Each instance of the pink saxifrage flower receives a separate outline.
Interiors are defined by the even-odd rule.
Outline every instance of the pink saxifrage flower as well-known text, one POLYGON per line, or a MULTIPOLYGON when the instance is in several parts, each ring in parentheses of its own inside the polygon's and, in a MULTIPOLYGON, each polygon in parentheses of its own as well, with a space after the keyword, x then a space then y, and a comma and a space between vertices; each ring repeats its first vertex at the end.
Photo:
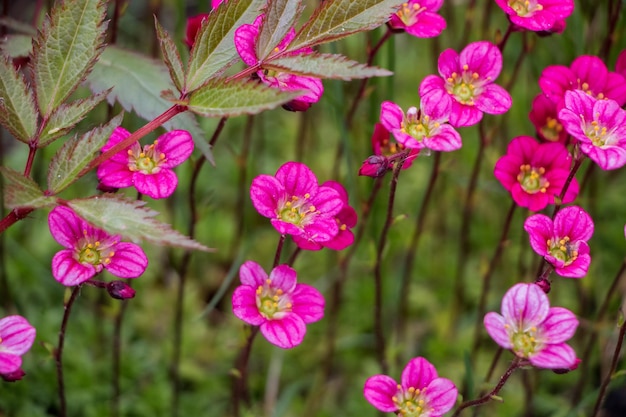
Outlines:
POLYGON ((609 98, 615 100, 621 106, 626 103, 626 79, 618 73, 609 71, 603 61, 598 57, 584 55, 576 58, 569 67, 558 65, 548 66, 543 70, 538 82, 541 89, 546 96, 557 105, 557 111, 562 108, 566 90, 580 90, 593 97, 599 99, 609 98))
POLYGON ((280 234, 287 234, 300 237, 306 240, 320 243, 332 240, 339 232, 339 227, 335 218, 345 205, 338 191, 330 187, 319 186, 316 176, 306 165, 296 162, 287 162, 280 167, 274 176, 262 174, 256 177, 252 182, 250 189, 250 194, 252 202, 257 211, 263 216, 271 219, 271 223, 280 234))
POLYGON ((502 69, 502 55, 498 48, 492 43, 485 41, 469 43, 458 55, 453 49, 448 49, 441 53, 438 60, 438 69, 441 77, 432 75, 428 76, 421 82, 419 90, 420 97, 425 98, 432 94, 440 92, 451 101, 451 112, 449 118, 450 124, 455 127, 470 126, 479 122, 483 118, 483 113, 494 114, 506 113, 513 103, 511 97, 505 89, 493 83, 502 69))
POLYGON ((403 29, 410 35, 421 38, 425 38, 438 36, 446 27, 446 23, 445 19, 436 13, 442 6, 444 0, 409 0, 402 4, 399 10, 390 17, 389 26, 394 29, 403 29))
POLYGON ((21 371, 22 357, 31 347, 36 335, 36 329, 24 318, 18 315, 12 315, 0 319, 0 376, 8 376, 10 381, 20 379, 25 374, 21 371), (19 378, 13 378, 12 375, 19 375, 19 378))
POLYGON ((565 144, 568 136, 558 118, 556 103, 553 102, 542 93, 539 93, 533 100, 529 117, 530 120, 533 124, 540 139, 547 142, 559 142, 565 144))
POLYGON ((542 214, 536 214, 527 218, 524 224, 524 229, 528 232, 531 246, 536 253, 545 258, 554 268, 556 273, 564 277, 579 278, 586 276, 591 260, 587 241, 592 237, 594 230, 593 220, 583 209, 577 206, 570 206, 562 209, 556 214, 554 221, 549 217, 542 214))
POLYGON ((280 265, 273 269, 268 276, 261 266, 252 261, 247 261, 240 267, 240 280, 242 285, 235 290, 232 297, 233 312, 236 317, 253 326, 260 326, 260 331, 269 342, 279 347, 287 349, 295 347, 301 343, 306 333, 306 324, 318 321, 323 317, 325 301, 320 292, 310 285, 297 283, 297 273, 287 265, 280 265))
POLYGON ((434 91, 427 97, 421 99, 420 111, 414 107, 410 107, 405 114, 398 105, 390 101, 382 102, 380 116, 381 124, 392 133, 398 142, 408 149, 421 149, 426 148, 437 151, 453 151, 461 148, 462 142, 459 134, 448 122, 452 104, 443 91, 434 91))
MULTIPOLYGON (((181 164, 192 154, 194 147, 193 140, 189 132, 182 130, 173 130, 160 136, 153 144, 142 147, 136 142, 129 147, 113 156, 98 166, 97 175, 102 185, 109 187, 122 188, 133 186, 141 193, 156 199, 169 197, 175 190, 178 183, 178 179, 172 168, 181 164)), ((120 127, 117 127, 101 151, 106 151, 130 136, 130 132, 120 127)))
MULTIPOLYGON (((507 154, 500 158, 495 165, 494 174, 506 190, 510 192, 513 199, 519 206, 526 207, 532 211, 538 211, 543 209, 549 204, 555 204, 555 197, 559 196, 569 175, 572 159, 566 147, 560 143, 544 143, 540 144, 532 138, 527 136, 519 136, 512 140, 507 149, 507 154)), ((562 203, 572 202, 578 194, 579 186, 575 178, 571 182, 565 194, 562 203)))
POLYGON ((377 409, 384 412, 395 413, 399 416, 411 416, 436 417, 441 416, 450 410, 456 402, 458 391, 453 382, 445 378, 439 378, 434 366, 424 358, 418 357, 409 361, 402 373, 400 385, 388 375, 375 375, 367 379, 364 386, 364 395, 367 401, 377 409))
POLYGON ((555 24, 559 24, 572 14, 574 8, 574 4, 573 0, 495 0, 498 5, 508 16, 511 22, 517 26, 532 31, 549 31, 553 29, 555 24))
POLYGON ((143 274, 148 264, 147 256, 138 245, 120 241, 119 235, 111 235, 104 231, 93 226, 78 216, 69 207, 57 206, 50 212, 48 220, 51 234, 56 241, 66 248, 56 253, 52 260, 52 272, 55 279, 65 286, 73 286, 78 285, 88 280, 105 269, 114 275, 123 278, 135 278, 143 274))
MULTIPOLYGON (((306 110, 310 104, 317 102, 323 93, 323 86, 320 79, 313 77, 297 75, 285 72, 278 72, 271 70, 261 70, 256 73, 263 83, 272 87, 277 88, 283 91, 307 91, 304 95, 298 97, 287 104, 288 110, 299 111, 306 110)), ((264 15, 259 15, 252 24, 245 24, 241 26, 235 31, 234 40, 235 46, 242 60, 249 66, 254 66, 258 64, 259 60, 257 55, 256 46, 258 39, 261 25, 263 21, 264 15)), ((295 37, 295 30, 292 28, 281 42, 276 47, 276 52, 283 51, 295 37)), ((289 53, 292 55, 302 55, 309 54, 313 52, 312 48, 303 48, 289 53)))
POLYGON ((621 108, 616 101, 609 99, 597 100, 578 90, 565 92, 565 106, 559 111, 559 117, 566 131, 578 140, 581 151, 596 163, 604 170, 610 170, 620 168, 626 164, 626 111, 621 108))
POLYGON ((484 318, 484 324, 488 333, 495 342, 503 348, 512 350, 518 357, 526 359, 535 367, 549 369, 569 369, 574 368, 578 361, 574 350, 564 342, 573 336, 578 325, 578 320, 572 312, 564 308, 558 307, 551 307, 547 296, 539 286, 533 283, 519 283, 510 288, 502 299, 501 314, 490 312, 484 318))

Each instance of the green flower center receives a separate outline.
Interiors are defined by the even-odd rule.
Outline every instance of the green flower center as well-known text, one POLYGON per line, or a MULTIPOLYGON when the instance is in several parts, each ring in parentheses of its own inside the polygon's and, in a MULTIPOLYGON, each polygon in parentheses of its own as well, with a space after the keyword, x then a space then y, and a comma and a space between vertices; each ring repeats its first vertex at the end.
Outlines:
POLYGON ((144 146, 143 150, 142 148, 128 149, 129 161, 128 165, 131 172, 139 171, 148 174, 153 174, 158 173, 161 169, 161 165, 167 160, 164 153, 157 154, 156 151, 157 139, 153 144, 144 146))
POLYGON ((410 417, 428 416, 430 410, 423 397, 427 388, 419 389, 411 387, 407 390, 404 390, 401 385, 397 385, 398 390, 395 396, 391 397, 398 409, 397 413, 399 416, 410 417))
POLYGON ((396 14, 402 21, 406 26, 411 26, 418 22, 418 15, 423 11, 427 9, 421 6, 418 2, 411 5, 406 2, 401 5, 401 7, 396 14))
POLYGON ((591 141, 593 145, 599 147, 603 147, 607 145, 612 145, 614 141, 614 138, 608 130, 607 127, 601 126, 596 119, 587 126, 586 135, 591 141))
POLYGON ((97 267, 101 265, 106 266, 111 262, 111 258, 115 255, 115 250, 116 241, 107 239, 107 242, 101 242, 92 238, 87 235, 87 231, 83 230, 84 237, 77 246, 75 255, 75 259, 82 264, 90 264, 97 267))
POLYGON ((546 170, 542 167, 536 168, 532 167, 528 164, 520 165, 520 173, 518 174, 517 179, 524 191, 530 194, 534 194, 539 192, 546 193, 547 189, 550 185, 549 181, 544 176, 546 170))
POLYGON ((463 67, 463 72, 460 74, 454 72, 446 80, 446 89, 449 94, 453 95, 458 102, 465 105, 473 106, 475 97, 479 96, 482 91, 482 87, 489 78, 481 81, 479 73, 474 72, 470 73, 468 65, 466 63, 463 67))
POLYGON ((306 193, 304 197, 292 196, 291 199, 284 203, 281 209, 279 209, 277 217, 281 220, 295 225, 300 227, 309 223, 319 212, 309 201, 310 194, 306 193))
POLYGON ((570 242, 570 238, 566 236, 562 238, 552 238, 547 241, 548 250, 551 255, 555 258, 563 261, 565 265, 569 265, 577 259, 578 253, 578 245, 570 242))
POLYGON ((540 130, 545 139, 549 141, 554 142, 558 141, 560 133, 563 131, 563 127, 560 122, 556 119, 551 117, 546 117, 546 123, 542 126, 540 130))
POLYGON ((256 304, 260 314, 267 319, 281 319, 286 313, 291 311, 292 307, 291 298, 279 288, 275 288, 271 286, 272 282, 271 279, 267 279, 263 285, 258 286, 256 293, 256 304))
MULTIPOLYGON (((537 338, 537 327, 532 327, 525 331, 518 331, 511 334, 510 339, 513 346, 512 350, 520 357, 528 358, 537 351, 538 351, 541 346, 540 342, 537 338)), ((504 326, 508 328, 509 324, 504 326)))
POLYGON ((528 17, 532 16, 535 12, 543 10, 543 6, 536 1, 538 0, 512 0, 507 4, 519 15, 517 16, 528 17))

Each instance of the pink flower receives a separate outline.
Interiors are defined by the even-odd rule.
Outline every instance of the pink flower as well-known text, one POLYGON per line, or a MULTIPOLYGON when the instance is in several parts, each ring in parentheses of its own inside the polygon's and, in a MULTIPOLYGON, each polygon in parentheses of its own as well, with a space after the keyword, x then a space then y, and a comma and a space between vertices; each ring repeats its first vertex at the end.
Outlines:
POLYGON ((556 215, 554 220, 542 214, 536 214, 527 218, 524 224, 524 228, 529 234, 531 246, 536 253, 545 258, 554 268, 556 273, 564 277, 575 278, 584 277, 587 273, 590 263, 589 247, 587 243, 594 231, 594 225, 592 219, 584 210, 577 206, 572 206, 561 209, 556 215))
POLYGON ((626 164, 626 111, 620 108, 617 102, 609 99, 603 100, 597 100, 579 90, 565 92, 565 107, 559 111, 559 117, 566 131, 578 140, 581 151, 605 170, 610 170, 620 168, 626 164))
POLYGON ((587 94, 599 99, 609 98, 615 100, 621 106, 626 103, 626 79, 620 74, 608 71, 606 66, 601 59, 595 56, 580 56, 573 61, 570 67, 559 65, 549 66, 544 69, 539 79, 539 85, 545 95, 556 104, 558 109, 562 108, 566 90, 582 90, 587 94))
POLYGON ((377 409, 384 412, 395 413, 400 416, 411 416, 438 417, 449 411, 455 404, 458 393, 457 389, 453 382, 445 378, 439 378, 434 366, 421 356, 409 361, 402 373, 400 385, 388 375, 375 375, 367 379, 364 386, 364 395, 367 401, 377 409))
POLYGON ((567 138, 567 133, 558 119, 556 104, 546 97, 544 94, 540 93, 533 100, 531 110, 529 114, 529 118, 535 127, 537 134, 541 140, 548 142, 558 142, 566 144, 567 138))
POLYGON ((307 240, 303 235, 294 236, 295 243, 301 248, 307 250, 319 250, 324 247, 334 250, 342 250, 351 245, 354 241, 354 235, 351 230, 357 224, 357 214, 353 207, 349 205, 348 195, 344 187, 340 183, 333 181, 326 181, 321 187, 329 187, 337 191, 343 203, 342 207, 335 217, 335 220, 338 226, 338 232, 332 240, 319 242, 312 240, 307 240))
POLYGON ((100 229, 95 228, 79 217, 69 208, 61 206, 57 206, 50 212, 48 220, 51 234, 56 241, 66 248, 56 253, 52 260, 52 272, 55 279, 64 285, 69 286, 79 285, 105 269, 114 275, 123 278, 135 278, 143 274, 148 264, 147 256, 137 244, 121 242, 119 235, 111 235, 100 229))
MULTIPOLYGON (((367 158, 363 163, 359 171, 359 175, 364 175, 372 177, 382 177, 385 173, 393 168, 393 164, 405 154, 405 146, 394 141, 390 141, 390 132, 380 123, 375 123, 374 130, 372 137, 372 147, 374 155, 367 158)), ((420 152, 420 149, 411 149, 405 159, 401 169, 408 169, 420 152)))
POLYGON ((573 0, 495 0, 498 5, 508 16, 511 22, 517 26, 532 31, 550 31, 557 23, 560 28, 560 22, 571 15, 574 8, 574 4, 573 0))
MULTIPOLYGON (((526 207, 532 211, 538 211, 543 209, 549 204, 555 204, 555 197, 559 196, 570 172, 572 159, 564 145, 560 143, 537 143, 533 138, 526 136, 519 136, 512 140, 507 149, 507 154, 500 158, 495 165, 494 174, 506 190, 510 192, 513 199, 519 206, 526 207)), ((572 202, 577 196, 579 189, 578 182, 574 178, 568 188, 562 202, 567 203, 572 202)))
MULTIPOLYGON (((270 70, 260 70, 256 73, 263 83, 283 91, 307 91, 304 95, 298 97, 291 102, 287 103, 288 110, 295 111, 306 110, 310 104, 318 101, 323 93, 323 86, 321 80, 317 78, 270 70)), ((259 15, 252 24, 245 24, 241 26, 235 31, 234 40, 235 46, 241 58, 247 65, 252 66, 257 65, 259 61, 256 51, 256 44, 258 39, 260 28, 264 15, 259 15)), ((295 37, 295 30, 292 28, 281 42, 278 44, 276 52, 283 51, 295 37)), ((289 53, 292 55, 299 55, 308 54, 313 52, 312 48, 304 48, 289 53)))
POLYGON ((455 127, 469 126, 477 123, 482 119, 483 113, 494 114, 503 114, 511 107, 512 101, 511 97, 505 89, 493 83, 500 73, 502 66, 502 55, 498 48, 490 42, 482 41, 469 44, 458 55, 453 49, 447 49, 439 55, 438 66, 440 77, 432 75, 425 78, 420 85, 419 93, 421 98, 426 98, 432 94, 441 93, 451 101, 451 112, 449 118, 450 124, 455 127))
POLYGON ((409 0, 404 3, 396 13, 392 15, 389 24, 391 28, 404 30, 411 35, 420 38, 425 38, 438 36, 446 27, 446 23, 445 19, 436 13, 442 6, 444 0, 409 0))
POLYGON ((260 265, 252 261, 247 261, 240 267, 240 280, 242 284, 234 292, 232 298, 233 313, 236 317, 253 326, 260 326, 260 331, 269 342, 281 348, 293 348, 301 343, 306 333, 306 324, 318 321, 323 317, 323 313, 325 301, 320 292, 313 287, 305 284, 298 284, 296 271, 287 265, 279 265, 271 271, 269 277, 260 265))
POLYGON ((6 379, 13 381, 20 379, 24 374, 21 368, 22 361, 21 356, 27 352, 31 347, 36 335, 36 329, 24 318, 18 315, 12 315, 0 319, 0 376, 6 376, 6 379))
POLYGON ((398 142, 406 148, 417 149, 427 148, 437 151, 453 151, 461 148, 462 144, 460 135, 452 126, 447 123, 452 105, 445 92, 437 90, 422 100, 419 112, 415 107, 410 107, 405 114, 398 105, 390 101, 382 102, 380 116, 381 124, 388 130, 392 132, 398 142))
POLYGON ((502 300, 501 310, 502 315, 492 312, 485 315, 484 324, 488 333, 495 342, 503 348, 512 350, 518 357, 526 359, 535 367, 550 369, 571 369, 578 363, 574 350, 564 342, 573 336, 578 325, 578 320, 572 312, 564 308, 558 307, 551 307, 547 295, 534 283, 518 283, 506 292, 502 300))
MULTIPOLYGON (((177 177, 172 168, 183 163, 191 154, 194 148, 193 140, 189 132, 182 130, 173 130, 160 136, 153 144, 142 147, 136 142, 129 147, 113 156, 98 167, 97 174, 101 184, 107 187, 122 188, 133 186, 141 193, 156 199, 169 197, 175 190, 178 183, 177 177)), ((118 126, 102 149, 103 153, 130 136, 130 132, 118 126)))
POLYGON ((271 219, 271 223, 279 233, 297 236, 309 241, 319 242, 327 242, 334 238, 340 232, 335 217, 345 205, 338 191, 328 186, 319 186, 316 176, 306 165, 296 162, 287 162, 278 169, 275 176, 265 175, 259 175, 252 182, 250 189, 250 194, 252 202, 257 211, 263 216, 271 219))

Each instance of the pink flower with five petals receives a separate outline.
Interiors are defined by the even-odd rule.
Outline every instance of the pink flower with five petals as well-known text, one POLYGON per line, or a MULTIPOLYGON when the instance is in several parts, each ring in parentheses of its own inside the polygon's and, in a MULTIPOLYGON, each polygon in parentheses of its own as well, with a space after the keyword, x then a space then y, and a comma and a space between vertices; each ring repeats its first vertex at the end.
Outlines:
POLYGON ((48 220, 51 234, 56 241, 66 248, 56 253, 52 260, 52 272, 55 279, 65 286, 73 286, 78 285, 88 280, 105 269, 114 275, 123 278, 136 278, 143 274, 148 264, 148 260, 144 252, 138 245, 120 241, 119 235, 111 235, 104 231, 94 227, 79 217, 69 207, 57 206, 50 212, 48 220))
POLYGON ((377 409, 383 412, 395 413, 399 416, 409 416, 440 417, 454 407, 459 392, 453 382, 445 378, 440 378, 434 366, 423 357, 418 357, 409 361, 402 373, 400 385, 388 375, 374 375, 366 380, 363 393, 367 401, 377 409))
POLYGON ((552 31, 556 24, 559 29, 565 19, 571 15, 574 9, 574 4, 573 0, 495 0, 498 5, 508 16, 511 22, 517 26, 532 31, 552 31))
POLYGON ((421 38, 426 38, 438 36, 446 27, 446 20, 437 13, 443 4, 443 0, 409 0, 402 4, 399 10, 390 17, 389 26, 394 29, 400 29, 404 30, 410 35, 421 38))
POLYGON ((550 307, 549 299, 543 290, 537 285, 533 283, 519 283, 510 288, 502 299, 501 314, 490 312, 484 318, 484 324, 488 333, 501 348, 512 350, 516 356, 526 359, 533 365, 539 368, 552 369, 571 369, 577 366, 578 360, 573 349, 564 342, 573 336, 578 325, 578 320, 572 312, 564 308, 558 307, 550 307))
MULTIPOLYGON (((156 199, 169 197, 175 190, 178 183, 178 179, 172 168, 181 164, 192 154, 194 147, 193 140, 189 132, 182 130, 173 130, 160 136, 153 144, 142 147, 136 142, 129 147, 114 155, 108 160, 98 166, 97 175, 102 185, 115 188, 123 188, 134 186, 141 193, 156 199)), ((106 151, 130 136, 130 132, 120 127, 117 127, 101 151, 106 151)))
POLYGON ((232 298, 233 313, 239 319, 253 326, 260 326, 260 331, 269 342, 279 347, 286 349, 293 348, 302 342, 306 332, 306 324, 321 320, 324 314, 325 300, 318 290, 306 284, 297 283, 297 273, 287 265, 280 265, 273 269, 268 276, 261 266, 252 261, 247 261, 240 267, 240 277, 241 285, 234 292, 232 298))
MULTIPOLYGON (((519 206, 526 207, 532 211, 538 211, 543 209, 549 204, 555 204, 555 197, 559 196, 569 175, 572 159, 566 147, 560 143, 540 143, 528 136, 519 136, 512 140, 507 149, 507 154, 500 158, 495 165, 494 174, 506 190, 510 192, 513 199, 519 206)), ((575 177, 571 182, 563 198, 563 203, 573 202, 578 194, 579 186, 575 177)))
POLYGON ((428 76, 421 82, 419 90, 420 97, 425 98, 433 94, 442 94, 443 98, 451 101, 451 112, 449 118, 450 124, 455 127, 471 126, 479 122, 483 118, 483 113, 494 114, 506 113, 513 103, 511 97, 505 89, 493 83, 502 69, 502 55, 498 48, 492 43, 485 41, 469 43, 459 54, 450 48, 439 54, 438 67, 440 77, 432 75, 428 76))
POLYGON ((564 277, 573 278, 581 278, 586 275, 591 261, 587 241, 592 237, 594 230, 594 223, 588 213, 578 206, 570 206, 560 210, 553 220, 549 217, 542 214, 536 214, 527 218, 524 224, 524 228, 529 234, 531 246, 536 253, 545 258, 554 268, 556 273, 564 277))
POLYGON ((25 374, 21 371, 22 357, 31 347, 36 335, 36 329, 24 318, 18 315, 12 315, 0 319, 0 376, 10 381, 14 381, 20 379, 25 374))

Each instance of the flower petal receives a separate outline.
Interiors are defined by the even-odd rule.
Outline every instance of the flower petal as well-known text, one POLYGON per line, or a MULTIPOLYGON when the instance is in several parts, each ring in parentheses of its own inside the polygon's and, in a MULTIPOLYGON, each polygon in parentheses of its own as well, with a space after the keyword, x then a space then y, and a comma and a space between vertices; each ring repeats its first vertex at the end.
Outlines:
POLYGON ((22 355, 30 349, 36 336, 36 330, 25 318, 18 315, 12 315, 0 319, 0 351, 17 355, 22 355))
POLYGON ((148 265, 148 260, 142 248, 134 243, 123 242, 116 244, 114 256, 111 259, 110 263, 105 265, 105 269, 112 274, 121 278, 136 278, 143 274, 148 265))
POLYGON ((52 236, 58 243, 67 248, 73 248, 76 243, 83 237, 83 231, 85 228, 86 222, 74 213, 74 211, 67 207, 61 206, 56 206, 50 213, 48 217, 49 228, 52 236))
POLYGON ((425 401, 430 409, 433 416, 439 416, 444 414, 453 408, 456 402, 458 395, 458 390, 453 382, 445 378, 437 378, 428 385, 425 395, 425 401))
POLYGON ((529 357, 531 364, 539 368, 552 369, 568 369, 574 366, 577 361, 576 353, 570 346, 564 343, 559 344, 553 344, 545 346, 544 348, 535 354, 529 357))
POLYGON ((587 241, 592 237, 594 230, 594 223, 588 213, 578 206, 570 206, 562 209, 558 212, 554 220, 554 232, 556 236, 563 237, 568 236, 572 242, 579 241, 587 241))
POLYGON ((232 302, 233 314, 238 318, 246 323, 254 326, 258 326, 267 321, 259 312, 256 302, 256 288, 246 285, 238 286, 233 293, 232 302))
POLYGON ((420 390, 427 386, 438 377, 435 367, 423 357, 418 357, 410 360, 405 367, 402 373, 401 381, 402 387, 405 391, 412 387, 420 390))
POLYGON ((400 106, 390 101, 384 101, 381 105, 380 120, 381 124, 389 131, 400 128, 403 122, 404 118, 404 113, 400 106))
POLYGON ((394 412, 398 409, 392 398, 397 392, 397 383, 390 377, 386 375, 374 375, 366 380, 363 392, 365 399, 377 409, 384 412, 394 412))
POLYGON ((253 261, 245 261, 241 266, 239 271, 240 281, 243 285, 251 286, 256 290, 257 287, 264 284, 268 278, 268 276, 264 269, 257 263, 253 261))
POLYGON ((146 174, 140 171, 135 172, 133 177, 134 185, 139 192, 155 199, 159 199, 166 198, 173 194, 177 186, 178 182, 176 174, 168 168, 165 168, 157 173, 150 174, 146 174))
POLYGON ((443 151, 448 152, 460 149, 462 146, 461 135, 450 125, 444 124, 440 126, 437 134, 423 140, 425 147, 437 151, 443 151))
POLYGON ((502 56, 500 51, 497 46, 490 42, 486 41, 481 41, 468 44, 461 52, 459 56, 459 67, 462 68, 466 65, 468 66, 468 72, 472 73, 476 72, 480 80, 490 80, 492 83, 499 75, 502 68, 502 56))
POLYGON ((271 343, 281 348, 287 349, 295 347, 301 343, 306 333, 306 326, 302 318, 295 314, 288 314, 280 320, 272 320, 264 322, 260 326, 260 330, 264 337, 271 343))
POLYGON ((573 336, 578 326, 579 322, 575 315, 570 311, 561 307, 554 307, 549 310, 548 315, 542 325, 542 335, 548 343, 552 344, 564 342, 573 336))
POLYGON ((318 321, 322 319, 324 315, 325 300, 321 293, 315 288, 306 284, 297 284, 292 294, 292 299, 293 305, 292 312, 300 316, 306 324, 318 321))
MULTIPOLYGON (((256 54, 255 43, 259 33, 258 27, 253 24, 244 24, 237 28, 234 34, 234 43, 237 51, 243 62, 250 66, 256 65, 258 60, 256 54)), ((262 19, 262 14, 254 21, 258 20, 262 19)))
POLYGON ((22 360, 20 356, 11 353, 0 351, 0 374, 8 374, 14 372, 20 368, 22 363, 22 360))
POLYGON ((194 150, 194 144, 192 136, 188 131, 182 130, 173 130, 160 136, 157 141, 155 147, 156 154, 164 153, 166 160, 160 166, 164 168, 171 168, 181 164, 182 163, 187 160, 194 150))
POLYGON ((97 176, 99 180, 103 185, 116 188, 125 188, 133 185, 134 172, 130 171, 127 160, 124 162, 119 162, 112 159, 104 162, 97 167, 97 176))
POLYGON ((501 86, 494 84, 490 84, 485 86, 481 94, 475 98, 475 104, 478 109, 489 114, 502 114, 507 112, 510 108, 512 104, 512 99, 509 93, 501 86))
POLYGON ((542 214, 536 214, 527 218, 524 224, 524 228, 529 235, 531 246, 536 253, 544 257, 548 252, 546 242, 553 237, 553 224, 550 218, 542 214))
POLYGON ((487 332, 494 341, 499 345, 505 349, 511 349, 512 347, 511 341, 509 335, 506 330, 506 321, 503 316, 494 312, 490 312, 485 315, 483 322, 487 332))
POLYGON ((273 268, 269 275, 269 279, 271 280, 271 287, 280 289, 287 293, 291 293, 295 289, 297 280, 297 274, 295 270, 289 266, 285 264, 273 268))
POLYGON ((519 330, 525 330, 530 327, 537 327, 547 316, 550 308, 547 296, 539 286, 535 284, 521 283, 513 286, 504 296, 502 302, 502 314, 508 324, 512 324, 519 328, 521 324, 524 328, 519 330))
POLYGON ((255 208, 262 216, 269 218, 275 218, 277 214, 276 211, 280 201, 288 197, 283 186, 279 180, 272 176, 263 174, 254 178, 250 187, 250 197, 255 208))
POLYGON ((65 249, 56 253, 52 260, 52 270, 53 276, 57 281, 66 286, 73 286, 78 285, 88 280, 101 270, 90 264, 81 264, 73 258, 73 251, 69 249, 65 249))
POLYGON ((275 178, 283 185, 285 190, 289 196, 293 196, 304 197, 306 193, 313 195, 317 192, 318 186, 318 182, 316 176, 309 167, 302 163, 296 162, 287 162, 280 167, 275 174, 275 178))

